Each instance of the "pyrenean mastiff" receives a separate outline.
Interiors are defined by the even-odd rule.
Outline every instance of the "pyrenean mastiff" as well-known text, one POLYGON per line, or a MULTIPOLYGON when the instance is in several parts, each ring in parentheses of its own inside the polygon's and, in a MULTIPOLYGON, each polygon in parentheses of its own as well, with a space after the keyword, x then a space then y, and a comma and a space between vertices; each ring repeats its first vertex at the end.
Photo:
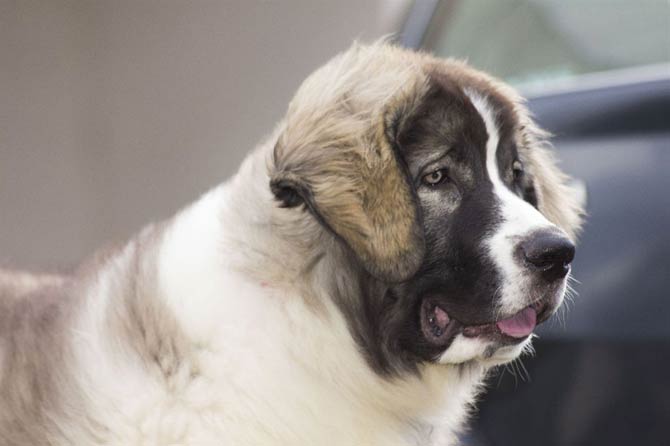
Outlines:
POLYGON ((563 299, 582 212, 577 196, 556 166, 544 133, 533 123, 519 96, 510 87, 458 61, 440 59, 378 42, 370 46, 356 45, 317 70, 302 84, 273 134, 247 157, 236 175, 167 221, 147 227, 124 246, 101 253, 70 276, 50 277, 5 271, 0 274, 0 444, 5 445, 242 445, 338 446, 452 445, 490 367, 511 361, 529 348, 534 328, 557 310, 563 299))

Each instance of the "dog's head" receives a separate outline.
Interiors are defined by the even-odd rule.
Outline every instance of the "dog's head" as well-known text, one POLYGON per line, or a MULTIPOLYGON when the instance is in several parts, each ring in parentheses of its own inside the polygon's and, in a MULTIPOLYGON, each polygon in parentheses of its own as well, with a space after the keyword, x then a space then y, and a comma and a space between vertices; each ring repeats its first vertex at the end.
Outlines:
POLYGON ((356 46, 308 77, 291 104, 275 150, 271 186, 280 204, 293 212, 306 212, 337 237, 365 271, 365 285, 339 302, 354 334, 377 367, 383 370, 420 362, 459 363, 475 360, 498 363, 513 359, 522 351, 536 325, 551 316, 562 303, 574 250, 573 240, 581 220, 581 207, 550 154, 542 132, 533 123, 516 94, 506 86, 460 62, 440 60, 383 44, 366 47, 356 46))

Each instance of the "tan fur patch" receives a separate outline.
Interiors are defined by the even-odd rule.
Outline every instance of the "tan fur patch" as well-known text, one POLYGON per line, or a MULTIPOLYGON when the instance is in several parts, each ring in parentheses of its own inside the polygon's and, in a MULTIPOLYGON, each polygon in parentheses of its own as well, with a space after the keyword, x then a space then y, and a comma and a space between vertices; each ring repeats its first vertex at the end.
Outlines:
POLYGON ((303 85, 289 107, 284 129, 275 148, 275 165, 271 177, 273 181, 288 181, 309 195, 305 200, 331 229, 345 241, 372 274, 389 281, 399 281, 412 275, 420 265, 423 255, 423 243, 420 217, 412 187, 395 154, 389 137, 393 132, 389 127, 413 109, 426 89, 426 79, 419 67, 411 63, 397 63, 407 54, 391 47, 382 47, 396 52, 393 57, 378 57, 386 54, 374 46, 353 49, 335 59, 311 76, 303 85), (324 83, 335 87, 323 90, 324 83))

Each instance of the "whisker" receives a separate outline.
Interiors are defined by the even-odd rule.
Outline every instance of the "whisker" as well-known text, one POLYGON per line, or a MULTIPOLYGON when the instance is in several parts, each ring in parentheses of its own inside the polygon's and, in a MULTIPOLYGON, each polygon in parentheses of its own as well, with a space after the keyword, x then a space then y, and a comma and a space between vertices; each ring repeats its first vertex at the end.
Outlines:
MULTIPOLYGON (((525 345, 523 350, 523 354, 528 356, 533 357, 537 354, 536 353, 534 346, 531 341, 525 345)), ((534 334, 531 335, 533 340, 537 338, 538 338, 538 336, 534 334)))
POLYGON ((517 358, 510 363, 510 367, 513 372, 515 387, 516 388, 518 387, 519 383, 520 376, 519 375, 519 371, 517 367, 517 358))
POLYGON ((524 382, 529 382, 532 380, 531 379, 530 375, 521 358, 518 358, 518 363, 520 374, 524 382))
POLYGON ((569 275, 568 276, 568 282, 572 281, 573 282, 580 285, 583 283, 577 279, 571 274, 569 275))
POLYGON ((498 367, 497 370, 499 371, 498 380, 496 386, 496 388, 499 388, 504 376, 506 369, 507 369, 505 365, 504 367, 498 367))

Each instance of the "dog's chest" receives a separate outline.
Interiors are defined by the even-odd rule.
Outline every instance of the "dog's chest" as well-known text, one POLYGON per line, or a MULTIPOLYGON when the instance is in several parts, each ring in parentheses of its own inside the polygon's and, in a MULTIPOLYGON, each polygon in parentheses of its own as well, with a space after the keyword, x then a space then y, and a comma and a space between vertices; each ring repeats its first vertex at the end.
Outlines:
MULTIPOLYGON (((108 425, 109 431, 121 435, 109 443, 129 445, 152 444, 181 445, 272 445, 311 446, 317 444, 340 446, 361 445, 426 446, 432 427, 403 420, 361 402, 352 400, 335 387, 325 384, 317 377, 300 372, 274 369, 275 377, 260 383, 253 370, 247 370, 249 379, 223 383, 218 377, 202 375, 182 383, 178 392, 149 392, 136 401, 130 411, 136 415, 123 420, 107 417, 108 422, 114 420, 121 425, 108 425)), ((100 419, 105 419, 105 414, 100 412, 100 419)), ((147 388, 157 388, 151 384, 147 388)))

